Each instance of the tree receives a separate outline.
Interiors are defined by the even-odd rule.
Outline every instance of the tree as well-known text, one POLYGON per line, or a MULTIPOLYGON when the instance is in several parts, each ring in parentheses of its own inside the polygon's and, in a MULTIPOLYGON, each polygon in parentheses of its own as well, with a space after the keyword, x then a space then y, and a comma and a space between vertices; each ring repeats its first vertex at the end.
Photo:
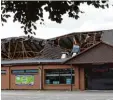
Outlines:
POLYGON ((108 2, 108 0, 104 1, 102 0, 102 1, 97 0, 93 1, 92 0, 88 1, 1 1, 1 7, 2 11, 1 18, 2 24, 3 26, 3 22, 7 22, 7 18, 11 17, 10 16, 9 12, 13 12, 14 14, 13 22, 17 21, 21 23, 22 24, 21 28, 23 28, 25 33, 25 34, 32 33, 30 34, 34 34, 36 33, 32 30, 35 29, 35 30, 37 29, 36 25, 36 21, 40 21, 40 24, 43 24, 44 22, 43 13, 44 9, 46 12, 49 12, 49 16, 48 18, 52 21, 54 21, 58 23, 61 23, 63 19, 62 16, 63 15, 67 13, 69 17, 71 17, 77 19, 79 18, 79 13, 83 13, 84 12, 79 9, 80 4, 85 3, 87 3, 87 5, 92 5, 96 8, 102 8, 104 9, 105 7, 109 7, 108 2))

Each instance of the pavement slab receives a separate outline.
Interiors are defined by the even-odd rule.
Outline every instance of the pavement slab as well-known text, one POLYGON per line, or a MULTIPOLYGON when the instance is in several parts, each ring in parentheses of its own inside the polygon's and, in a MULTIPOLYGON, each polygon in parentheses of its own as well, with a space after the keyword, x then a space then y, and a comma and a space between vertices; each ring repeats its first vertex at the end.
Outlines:
POLYGON ((28 90, 2 90, 1 93, 1 100, 113 100, 113 91, 44 91, 28 90))

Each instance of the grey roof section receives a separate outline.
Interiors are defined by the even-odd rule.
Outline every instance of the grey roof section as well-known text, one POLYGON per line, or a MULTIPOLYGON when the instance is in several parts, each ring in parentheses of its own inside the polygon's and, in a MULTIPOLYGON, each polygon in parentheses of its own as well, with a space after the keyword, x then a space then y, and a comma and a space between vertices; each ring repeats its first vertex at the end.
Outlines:
POLYGON ((17 65, 21 64, 19 65, 30 64, 58 64, 56 63, 61 64, 64 62, 68 59, 70 58, 60 59, 43 59, 31 58, 33 59, 29 59, 17 60, 3 60, 1 61, 1 65, 17 65))
POLYGON ((113 46, 113 29, 109 30, 107 30, 103 31, 103 33, 101 39, 102 41, 107 43, 113 46))
POLYGON ((66 51, 64 50, 59 46, 56 45, 56 47, 54 44, 46 43, 41 53, 41 56, 37 57, 41 59, 43 58, 44 60, 44 58, 47 59, 60 59, 62 54, 62 52, 66 51))

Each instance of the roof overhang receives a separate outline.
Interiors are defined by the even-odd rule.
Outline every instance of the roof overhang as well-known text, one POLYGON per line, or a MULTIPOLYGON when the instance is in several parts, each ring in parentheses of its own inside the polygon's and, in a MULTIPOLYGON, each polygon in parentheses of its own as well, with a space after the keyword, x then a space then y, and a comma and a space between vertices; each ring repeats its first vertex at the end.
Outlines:
POLYGON ((91 47, 77 55, 71 58, 64 62, 64 64, 98 64, 109 63, 113 63, 113 46, 110 45, 104 42, 101 42, 91 47))

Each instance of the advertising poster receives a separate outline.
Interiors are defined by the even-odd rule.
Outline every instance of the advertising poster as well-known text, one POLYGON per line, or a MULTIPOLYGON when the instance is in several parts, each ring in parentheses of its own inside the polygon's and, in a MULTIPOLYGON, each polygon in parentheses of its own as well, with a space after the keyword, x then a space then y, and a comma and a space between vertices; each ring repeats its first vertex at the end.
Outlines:
POLYGON ((66 79, 66 84, 71 84, 71 79, 66 79))
POLYGON ((34 76, 32 75, 16 75, 16 85, 34 85, 34 76))

